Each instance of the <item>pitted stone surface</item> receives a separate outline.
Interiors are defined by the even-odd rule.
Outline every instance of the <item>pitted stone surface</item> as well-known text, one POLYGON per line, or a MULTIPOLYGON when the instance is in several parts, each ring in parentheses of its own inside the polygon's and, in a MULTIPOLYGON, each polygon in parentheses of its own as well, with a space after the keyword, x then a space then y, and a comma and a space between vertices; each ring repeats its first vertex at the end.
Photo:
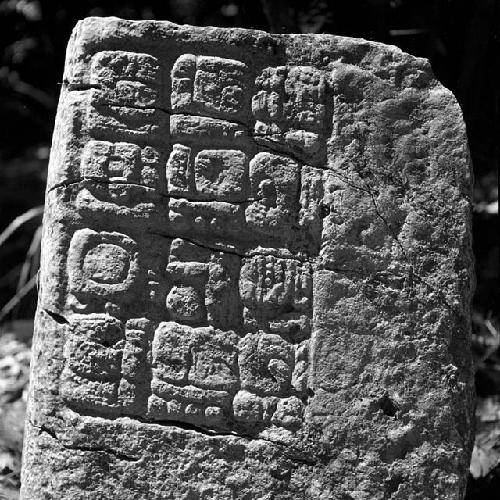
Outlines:
POLYGON ((470 177, 464 124, 455 98, 435 80, 427 62, 378 43, 325 35, 271 35, 255 31, 179 26, 166 22, 133 22, 110 18, 89 18, 77 24, 69 44, 49 169, 44 226, 43 253, 23 470, 22 499, 260 499, 458 499, 463 496, 471 442, 472 382, 469 311, 472 283, 470 236, 470 177))

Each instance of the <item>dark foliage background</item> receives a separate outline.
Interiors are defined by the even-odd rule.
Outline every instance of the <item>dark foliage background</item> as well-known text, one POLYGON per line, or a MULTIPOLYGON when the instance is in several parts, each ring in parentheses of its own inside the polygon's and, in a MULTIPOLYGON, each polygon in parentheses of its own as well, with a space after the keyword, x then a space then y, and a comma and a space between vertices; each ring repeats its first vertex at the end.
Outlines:
POLYGON ((468 499, 498 498, 500 489, 500 363, 498 317, 498 205, 497 173, 499 153, 499 82, 495 77, 499 67, 500 3, 496 0, 172 0, 81 0, 74 2, 59 0, 0 0, 0 321, 4 327, 0 339, 0 498, 15 498, 18 482, 21 430, 15 412, 23 413, 21 393, 27 378, 26 347, 29 343, 32 317, 36 303, 36 284, 41 216, 47 163, 67 40, 77 20, 90 15, 105 16, 111 15, 134 19, 162 19, 180 23, 261 29, 273 32, 329 33, 366 38, 396 45, 409 53, 428 58, 438 79, 455 93, 464 113, 475 175, 474 204, 474 249, 476 257, 477 288, 474 303, 474 351, 477 365, 478 419, 477 438, 471 468, 468 499))

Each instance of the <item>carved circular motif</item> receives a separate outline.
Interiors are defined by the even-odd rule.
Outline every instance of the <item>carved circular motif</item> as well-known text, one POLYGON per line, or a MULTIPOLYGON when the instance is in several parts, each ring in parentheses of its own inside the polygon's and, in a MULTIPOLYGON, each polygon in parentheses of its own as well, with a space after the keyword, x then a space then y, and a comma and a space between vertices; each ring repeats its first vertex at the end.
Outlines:
POLYGON ((81 298, 89 295, 107 300, 113 297, 119 296, 126 297, 126 293, 135 282, 139 272, 138 250, 135 241, 123 234, 115 232, 98 232, 87 228, 76 231, 71 241, 68 253, 67 267, 68 271, 69 285, 72 292, 81 298))
POLYGON ((120 283, 124 281, 128 274, 130 263, 130 256, 126 250, 116 245, 106 243, 102 243, 91 249, 85 256, 83 266, 84 274, 96 282, 109 284, 114 283, 120 283))
POLYGON ((192 323, 198 322, 203 320, 205 316, 205 310, 203 301, 199 293, 194 287, 188 286, 174 286, 168 295, 166 301, 166 305, 172 319, 185 322, 192 323))

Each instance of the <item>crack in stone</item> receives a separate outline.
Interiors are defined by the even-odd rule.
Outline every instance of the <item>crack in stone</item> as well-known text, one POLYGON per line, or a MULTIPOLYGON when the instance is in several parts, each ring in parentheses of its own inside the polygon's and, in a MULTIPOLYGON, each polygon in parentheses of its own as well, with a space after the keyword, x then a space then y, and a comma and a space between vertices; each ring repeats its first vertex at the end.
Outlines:
POLYGON ((52 311, 46 308, 42 308, 43 311, 47 314, 55 321, 59 324, 63 325, 71 323, 63 316, 63 315, 57 312, 52 311))
POLYGON ((416 273, 409 257, 404 247, 395 233, 393 229, 384 216, 380 212, 373 193, 368 187, 365 187, 354 184, 348 180, 348 178, 335 171, 330 170, 333 175, 343 181, 347 185, 353 188, 361 191, 367 193, 370 197, 376 213, 378 217, 382 220, 393 238, 401 249, 404 259, 409 266, 409 275, 407 276, 410 280, 414 278, 415 279, 426 286, 430 290, 435 293, 446 307, 453 312, 456 312, 456 308, 449 304, 443 292, 427 282, 425 279, 416 273))
POLYGON ((85 452, 100 453, 104 453, 112 456, 122 461, 132 462, 136 462, 143 458, 133 455, 128 455, 117 451, 110 448, 98 447, 87 446, 81 445, 67 445, 63 444, 63 447, 67 449, 85 452))
MULTIPOLYGON (((322 165, 315 161, 307 161, 307 154, 302 158, 294 152, 287 148, 282 146, 279 142, 271 140, 270 142, 266 142, 264 146, 274 153, 277 154, 289 157, 299 165, 310 165, 321 170, 329 171, 329 168, 322 165)), ((280 136, 277 134, 262 134, 249 132, 248 136, 256 146, 261 147, 264 145, 255 140, 256 137, 271 137, 275 138, 280 136)))
MULTIPOLYGON (((191 199, 181 196, 162 193, 154 188, 139 183, 127 182, 111 182, 110 180, 87 178, 82 178, 70 181, 64 181, 54 185, 46 191, 49 193, 60 188, 67 188, 73 185, 84 183, 92 183, 105 185, 126 186, 137 186, 160 196, 165 199, 183 200, 193 203, 211 203, 219 201, 214 199, 196 200, 191 199)), ((249 258, 259 255, 266 257, 274 254, 263 252, 254 252, 248 254, 229 249, 226 247, 212 246, 204 244, 196 240, 183 236, 157 232, 150 233, 168 239, 180 238, 210 251, 218 251, 236 255, 242 258, 249 258)), ((316 257, 302 257, 295 255, 279 256, 279 258, 294 260, 302 263, 307 262, 312 263, 316 261, 316 257)), ((239 202, 222 202, 234 205, 244 205, 253 203, 262 200, 262 198, 248 198, 247 200, 239 202)))
MULTIPOLYGON (((229 436, 240 437, 243 435, 237 433, 233 431, 229 431, 225 432, 220 430, 217 431, 202 427, 194 424, 176 420, 148 420, 135 417, 133 418, 143 424, 154 424, 159 425, 163 427, 173 427, 184 430, 191 431, 211 437, 224 436, 229 436)), ((251 435, 246 436, 251 440, 251 435)))
POLYGON ((243 205, 253 203, 257 201, 261 201, 263 198, 259 197, 255 198, 250 197, 242 201, 227 201, 214 198, 195 199, 174 194, 161 192, 155 188, 140 183, 127 181, 113 181, 109 179, 101 179, 89 177, 81 178, 70 181, 64 181, 54 185, 48 189, 47 193, 62 187, 63 188, 82 183, 91 183, 115 186, 134 186, 143 188, 156 194, 165 199, 185 200, 194 203, 215 203, 213 202, 227 203, 233 205, 243 205))
MULTIPOLYGON (((162 112, 169 116, 186 116, 213 119, 222 121, 231 124, 240 125, 246 132, 246 137, 251 140, 255 146, 263 146, 254 140, 259 137, 280 138, 280 134, 272 133, 264 133, 254 132, 252 124, 241 121, 219 117, 215 117, 197 113, 182 111, 175 111, 170 108, 159 106, 142 106, 131 104, 114 104, 103 102, 105 103, 93 103, 94 106, 99 106, 113 108, 125 108, 141 110, 150 110, 162 112)), ((291 158, 299 164, 308 164, 307 157, 301 158, 288 149, 283 150, 279 148, 280 144, 276 141, 272 141, 265 144, 268 149, 277 154, 285 155, 291 158)), ((73 91, 82 91, 94 89, 103 90, 107 90, 98 84, 91 84, 78 86, 77 84, 68 84, 68 90, 73 91)), ((314 165, 318 168, 328 170, 328 168, 321 165, 314 165)))
MULTIPOLYGON (((115 418, 105 417, 98 417, 108 420, 115 421, 119 418, 130 418, 144 425, 157 425, 164 428, 169 428, 193 432, 205 436, 212 438, 225 438, 230 437, 240 439, 247 441, 262 441, 281 450, 284 456, 296 463, 308 466, 314 466, 327 463, 330 457, 326 456, 318 456, 313 459, 308 458, 306 454, 297 449, 261 436, 246 433, 230 431, 226 432, 219 431, 215 431, 184 422, 174 420, 162 421, 153 421, 142 419, 137 417, 121 416, 115 418)), ((30 425, 39 430, 39 433, 46 433, 54 439, 58 441, 64 449, 86 452, 99 452, 108 454, 113 456, 120 460, 136 462, 143 458, 132 455, 128 455, 107 447, 84 445, 73 445, 62 442, 56 431, 45 424, 39 426, 30 421, 30 425)), ((82 417, 96 418, 91 414, 79 413, 82 417)))
POLYGON ((226 118, 210 116, 201 114, 179 110, 178 112, 171 109, 160 106, 143 106, 131 104, 123 104, 104 102, 96 102, 91 105, 102 107, 117 108, 127 108, 147 111, 149 110, 162 112, 169 116, 188 116, 218 120, 232 124, 236 124, 249 131, 251 130, 251 125, 247 123, 233 119, 230 120, 226 118))
POLYGON ((54 430, 44 424, 40 425, 42 426, 37 426, 31 422, 30 423, 31 425, 39 430, 39 434, 44 433, 48 434, 50 436, 54 439, 58 441, 59 441, 59 438, 54 430))
POLYGON ((369 187, 365 187, 357 185, 349 181, 347 177, 344 176, 333 170, 330 170, 331 174, 340 179, 348 185, 348 186, 366 193, 369 195, 377 216, 382 220, 394 239, 400 248, 404 256, 405 260, 409 260, 404 247, 399 240, 392 227, 387 220, 381 213, 376 202, 373 192, 369 187))
MULTIPOLYGON (((386 219, 380 212, 372 191, 368 188, 354 184, 337 172, 330 170, 333 175, 345 182, 348 186, 366 193, 369 195, 377 216, 382 220, 394 239, 401 249, 405 260, 409 265, 410 278, 414 278, 436 294, 448 309, 455 311, 454 307, 450 305, 442 292, 430 284, 415 272, 408 256, 402 244, 399 240, 393 229, 386 219)), ((57 184, 48 189, 47 193, 62 187, 66 188, 72 185, 87 182, 108 185, 136 186, 155 193, 161 197, 167 199, 185 200, 189 202, 200 203, 209 203, 217 201, 212 199, 204 200, 195 200, 176 195, 162 193, 151 187, 139 183, 129 182, 113 182, 109 180, 89 178, 82 178, 72 181, 65 181, 57 184)), ((255 252, 251 254, 247 254, 226 248, 203 244, 196 240, 185 237, 161 233, 152 233, 158 236, 171 239, 180 238, 207 250, 227 253, 239 256, 241 258, 250 258, 258 255, 266 257, 273 254, 262 252, 255 252)), ((350 273, 362 275, 362 272, 351 269, 333 269, 326 266, 326 270, 342 273, 350 273)), ((302 262, 314 262, 315 258, 301 258, 297 256, 286 256, 280 258, 295 260, 302 262)), ((249 198, 248 200, 239 202, 224 202, 236 205, 242 205, 260 200, 262 198, 249 198)), ((53 316, 50 311, 46 312, 58 322, 62 322, 53 316)), ((395 274, 396 273, 390 273, 397 277, 409 277, 395 274)))
MULTIPOLYGON (((221 118, 196 113, 181 111, 177 112, 167 108, 156 106, 150 106, 124 105, 104 103, 100 103, 96 105, 113 108, 126 108, 142 110, 149 110, 160 111, 170 116, 185 116, 211 119, 237 125, 245 129, 245 135, 255 146, 259 147, 263 145, 259 143, 254 138, 264 138, 266 137, 280 139, 280 134, 257 133, 252 130, 253 128, 251 123, 247 123, 233 119, 221 118)), ((302 158, 292 151, 285 147, 280 148, 280 142, 271 140, 264 145, 274 153, 287 156, 294 160, 297 163, 302 165, 307 164, 307 155, 302 158)), ((329 169, 321 166, 317 168, 329 169)))
POLYGON ((79 180, 68 181, 63 181, 54 185, 47 189, 46 195, 53 191, 62 187, 66 188, 72 185, 77 184, 83 181, 83 179, 77 179, 79 180))
MULTIPOLYGON (((182 239, 199 247, 210 251, 227 253, 235 255, 241 258, 251 258, 255 256, 261 256, 265 257, 270 256, 276 256, 271 253, 259 252, 255 251, 250 254, 243 253, 236 250, 204 244, 196 240, 183 236, 179 236, 171 235, 166 233, 152 232, 151 234, 161 237, 170 239, 174 239, 178 238, 182 239)), ((302 258, 298 256, 291 256, 280 256, 276 258, 283 258, 281 259, 295 260, 302 263, 308 262, 313 263, 315 262, 316 258, 313 257, 309 258, 302 258)))
POLYGON ((82 183, 91 183, 107 185, 114 186, 134 186, 143 188, 146 190, 152 191, 160 196, 168 198, 173 198, 173 196, 163 194, 154 188, 143 184, 134 182, 126 181, 121 182, 119 181, 112 181, 108 179, 103 179, 93 178, 80 178, 73 180, 63 181, 54 185, 47 190, 47 194, 59 188, 66 188, 70 186, 82 183))
POLYGON ((55 430, 44 424, 39 426, 30 421, 30 425, 38 430, 39 434, 45 433, 58 442, 64 449, 85 452, 100 453, 104 453, 112 456, 119 460, 130 462, 138 462, 142 457, 126 454, 107 447, 96 446, 96 447, 85 445, 76 445, 63 442, 55 430))
MULTIPOLYGON (((219 200, 194 200, 180 196, 162 193, 153 188, 137 183, 132 183, 128 182, 118 183, 107 180, 90 179, 86 178, 81 178, 76 180, 61 182, 53 186, 47 190, 47 194, 59 188, 65 188, 82 183, 89 182, 106 185, 136 186, 152 192, 166 199, 184 200, 193 203, 212 203, 219 200)), ((199 241, 182 236, 156 232, 152 232, 150 233, 165 238, 173 239, 180 238, 210 251, 219 251, 236 255, 242 258, 250 258, 257 255, 266 256, 271 256, 274 254, 263 252, 254 252, 250 254, 246 254, 235 250, 231 250, 226 247, 211 246, 199 242, 199 241)), ((316 257, 301 257, 294 255, 286 255, 279 258, 294 260, 301 262, 315 262, 316 257)), ((234 205, 243 205, 252 203, 260 200, 263 198, 250 198, 245 201, 237 202, 222 202, 234 205)))
POLYGON ((70 83, 66 81, 63 83, 67 90, 71 92, 74 91, 79 92, 94 89, 102 90, 103 89, 101 85, 96 83, 97 84, 83 83, 70 83))
POLYGON ((331 267, 326 263, 327 264, 322 264, 321 270, 338 273, 339 274, 345 274, 349 273, 364 277, 367 275, 358 269, 354 269, 338 268, 331 267))

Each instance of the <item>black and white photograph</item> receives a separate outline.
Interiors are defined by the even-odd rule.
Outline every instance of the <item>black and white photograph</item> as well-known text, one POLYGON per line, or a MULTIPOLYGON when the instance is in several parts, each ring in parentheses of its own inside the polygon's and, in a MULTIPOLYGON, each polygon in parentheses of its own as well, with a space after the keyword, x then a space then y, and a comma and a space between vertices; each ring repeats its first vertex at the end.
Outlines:
POLYGON ((500 353, 498 179, 500 132, 500 3, 496 0, 79 0, 0 0, 0 500, 500 500, 500 353))

